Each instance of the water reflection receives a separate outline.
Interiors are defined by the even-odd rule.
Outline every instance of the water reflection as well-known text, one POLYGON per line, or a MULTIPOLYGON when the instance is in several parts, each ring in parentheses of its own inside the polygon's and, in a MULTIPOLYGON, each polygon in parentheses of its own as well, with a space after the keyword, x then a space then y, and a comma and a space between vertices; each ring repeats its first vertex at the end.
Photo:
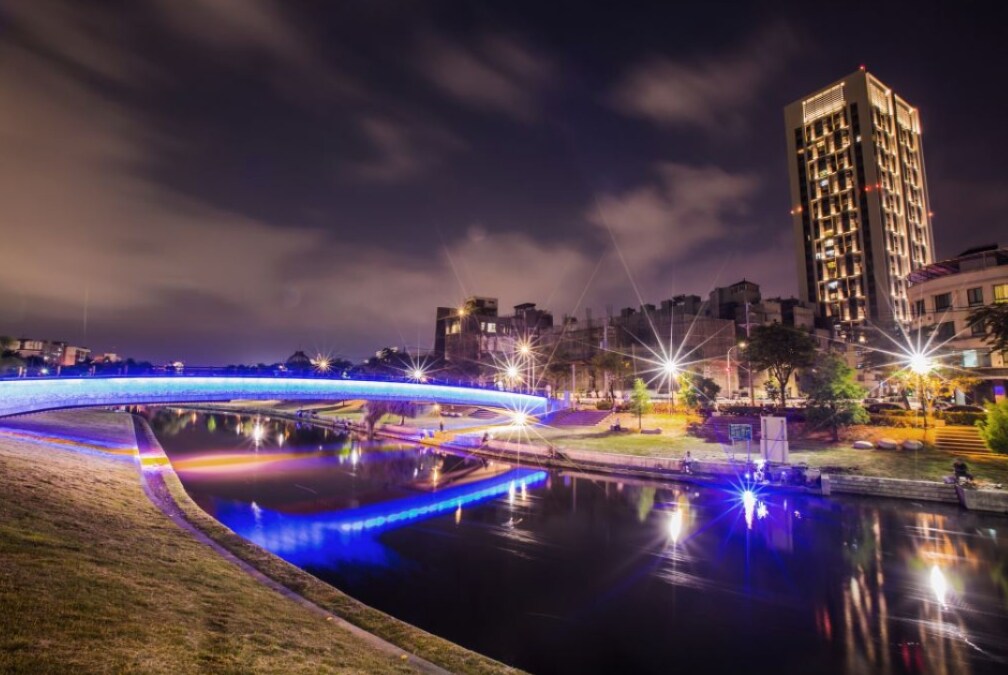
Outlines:
POLYGON ((894 502, 825 500, 738 487, 726 490, 513 466, 395 443, 370 443, 260 418, 266 433, 258 448, 249 438, 256 419, 162 413, 157 420, 162 441, 188 490, 201 505, 238 532, 374 606, 492 656, 536 672, 668 672, 671 664, 702 671, 941 673, 1002 672, 1008 631, 1006 568, 1008 548, 999 534, 1006 521, 951 509, 894 502))

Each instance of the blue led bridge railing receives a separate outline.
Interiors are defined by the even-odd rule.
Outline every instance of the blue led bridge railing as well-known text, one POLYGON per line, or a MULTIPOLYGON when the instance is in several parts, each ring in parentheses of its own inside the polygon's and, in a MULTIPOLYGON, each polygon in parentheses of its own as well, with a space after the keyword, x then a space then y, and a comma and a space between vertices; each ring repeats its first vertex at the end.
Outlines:
POLYGON ((451 405, 496 407, 532 415, 542 415, 550 411, 550 400, 544 397, 513 392, 423 383, 288 377, 138 377, 80 377, 0 380, 0 417, 44 410, 81 407, 151 404, 213 402, 236 399, 259 400, 339 400, 358 399, 437 403, 451 405))

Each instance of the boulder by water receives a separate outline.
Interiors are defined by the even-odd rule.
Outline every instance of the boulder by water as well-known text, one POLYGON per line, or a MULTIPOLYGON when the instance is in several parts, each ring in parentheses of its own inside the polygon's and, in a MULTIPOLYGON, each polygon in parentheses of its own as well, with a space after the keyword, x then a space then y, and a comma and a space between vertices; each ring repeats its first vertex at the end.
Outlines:
POLYGON ((871 441, 863 440, 858 440, 853 443, 853 449, 874 449, 875 445, 871 441))
POLYGON ((886 438, 880 439, 877 443, 877 447, 881 449, 891 450, 899 448, 899 442, 893 439, 886 438))
POLYGON ((902 446, 903 450, 919 450, 923 448, 923 442, 916 440, 908 439, 903 441, 902 446))

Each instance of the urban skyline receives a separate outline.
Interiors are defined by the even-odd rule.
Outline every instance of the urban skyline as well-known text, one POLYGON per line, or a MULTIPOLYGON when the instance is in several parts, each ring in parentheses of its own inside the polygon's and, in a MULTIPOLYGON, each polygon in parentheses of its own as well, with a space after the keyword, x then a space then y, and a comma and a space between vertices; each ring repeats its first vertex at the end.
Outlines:
MULTIPOLYGON (((782 106, 863 64, 920 108, 927 125, 927 155, 938 258, 955 256, 963 247, 998 240, 1002 171, 969 128, 984 126, 998 143, 993 106, 960 106, 986 91, 955 49, 913 55, 887 44, 869 21, 856 36, 823 37, 833 49, 821 49, 807 34, 817 15, 743 8, 706 32, 709 8, 680 8, 671 40, 660 7, 640 10, 653 21, 586 11, 577 21, 584 40, 569 41, 560 12, 530 13, 518 5, 456 12, 450 22, 426 7, 390 13, 332 9, 317 22, 301 8, 259 3, 212 8, 206 4, 117 7, 116 29, 87 31, 103 14, 86 15, 63 3, 15 3, 1 10, 10 28, 0 40, 1 76, 16 103, 3 113, 7 262, 0 273, 0 332, 57 339, 152 360, 181 359, 199 363, 274 361, 297 347, 360 358, 383 344, 429 346, 429 310, 477 293, 499 296, 504 306, 533 301, 559 315, 632 305, 752 279, 769 295, 796 295, 786 156, 780 136, 782 106), (366 37, 400 40, 409 62, 359 46, 366 37), (356 23, 368 27, 356 37, 332 26, 356 23), (344 54, 316 23, 355 49, 344 54)), ((938 27, 927 7, 912 18, 926 35, 959 41, 955 28, 969 17, 947 16, 938 27)))

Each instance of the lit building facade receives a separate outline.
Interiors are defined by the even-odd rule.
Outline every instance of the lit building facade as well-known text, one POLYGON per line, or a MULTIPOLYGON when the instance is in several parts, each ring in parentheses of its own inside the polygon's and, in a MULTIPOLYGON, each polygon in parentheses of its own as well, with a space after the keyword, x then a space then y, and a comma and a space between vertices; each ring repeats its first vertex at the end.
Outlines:
POLYGON ((862 69, 785 107, 794 242, 798 258, 800 296, 805 301, 815 303, 825 325, 850 340, 867 321, 877 326, 905 325, 912 317, 906 275, 933 262, 933 238, 921 140, 922 132, 919 112, 876 78, 862 69))
POLYGON ((470 371, 474 375, 492 373, 501 361, 513 356, 521 343, 535 343, 543 332, 551 328, 553 324, 552 314, 545 310, 537 309, 535 303, 524 303, 514 307, 514 314, 509 316, 499 316, 497 298, 478 296, 471 296, 458 308, 439 307, 436 311, 435 326, 434 356, 447 362, 462 371, 470 371))

